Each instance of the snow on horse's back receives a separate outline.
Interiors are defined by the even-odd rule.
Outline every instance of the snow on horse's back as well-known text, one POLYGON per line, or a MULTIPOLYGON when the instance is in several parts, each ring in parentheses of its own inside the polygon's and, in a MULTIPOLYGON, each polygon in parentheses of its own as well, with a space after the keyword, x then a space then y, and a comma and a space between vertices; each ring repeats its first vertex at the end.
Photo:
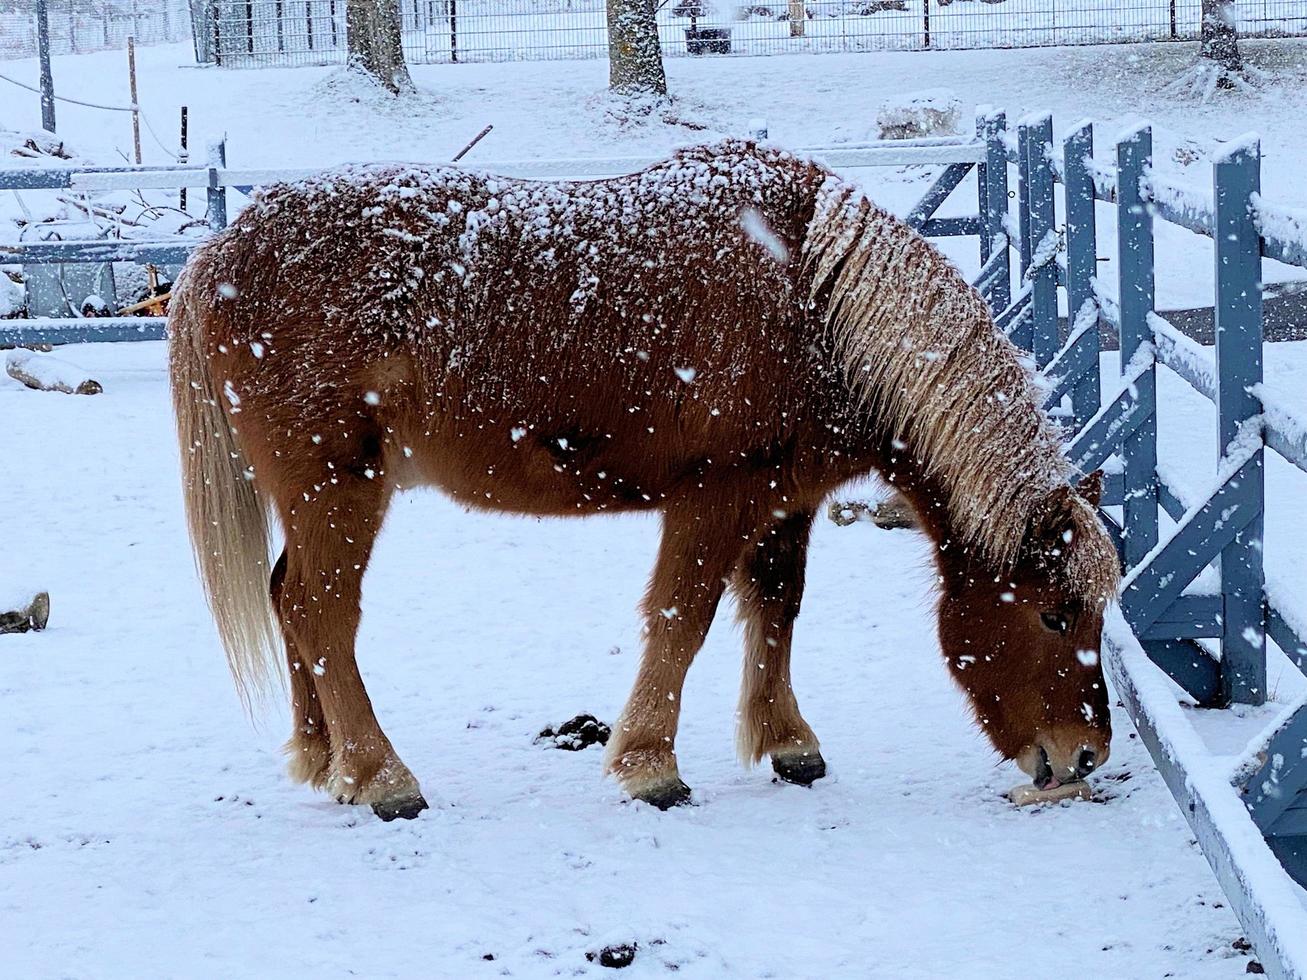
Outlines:
POLYGON ((453 169, 392 166, 341 170, 266 191, 236 221, 197 250, 176 289, 171 316, 173 380, 191 532, 200 569, 238 684, 255 684, 282 637, 296 725, 288 746, 293 776, 389 818, 416 816, 426 802, 376 721, 353 658, 362 577, 393 490, 429 484, 479 509, 557 516, 646 509, 663 513, 663 540, 644 605, 648 640, 634 690, 609 742, 606 765, 632 795, 663 807, 688 800, 673 749, 684 677, 727 586, 735 591, 746 632, 739 743, 747 763, 769 756, 782 779, 809 784, 826 771, 816 736, 801 716, 790 682, 790 645, 814 514, 836 486, 875 471, 897 486, 938 546, 941 646, 993 746, 1043 781, 1079 779, 1105 759, 1110 737, 1105 684, 1096 658, 1104 606, 1116 590, 1116 554, 1095 516, 1096 480, 1068 487, 1069 469, 1018 352, 995 328, 984 302, 929 243, 818 164, 771 146, 734 141, 690 149, 636 174, 598 181, 539 183, 453 169), (285 531, 285 549, 269 571, 267 511, 285 531))

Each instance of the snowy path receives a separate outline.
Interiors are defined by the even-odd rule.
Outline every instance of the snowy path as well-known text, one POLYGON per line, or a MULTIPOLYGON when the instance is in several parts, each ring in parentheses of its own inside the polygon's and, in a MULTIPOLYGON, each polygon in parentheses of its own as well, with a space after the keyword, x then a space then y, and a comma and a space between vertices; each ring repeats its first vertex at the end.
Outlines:
POLYGON ((624 803, 615 785, 600 781, 598 751, 565 754, 531 744, 539 728, 586 710, 612 720, 635 672, 636 606, 655 547, 656 522, 643 517, 556 523, 465 514, 431 493, 398 500, 367 581, 360 657, 382 722, 437 807, 412 823, 387 824, 288 784, 277 751, 288 724, 279 706, 256 732, 241 715, 194 577, 183 528, 162 344, 65 348, 64 355, 104 381, 106 393, 92 398, 36 393, 0 377, 0 416, 13 446, 0 485, 6 537, 0 575, 50 589, 54 609, 47 633, 0 637, 0 734, 11 782, 0 808, 0 943, 7 977, 536 977, 604 974, 584 953, 615 941, 641 944, 631 976, 741 977, 1010 978, 1037 976, 1231 978, 1244 975, 1246 957, 1230 948, 1240 929, 1150 762, 1119 715, 1114 754, 1097 785, 1106 803, 1017 812, 998 795, 1020 779, 1013 766, 999 766, 968 720, 935 650, 924 547, 909 534, 819 524, 796 646, 796 687, 833 772, 812 791, 772 784, 766 771, 743 772, 732 757, 739 640, 725 612, 690 677, 678 755, 700 806, 668 813, 624 803))

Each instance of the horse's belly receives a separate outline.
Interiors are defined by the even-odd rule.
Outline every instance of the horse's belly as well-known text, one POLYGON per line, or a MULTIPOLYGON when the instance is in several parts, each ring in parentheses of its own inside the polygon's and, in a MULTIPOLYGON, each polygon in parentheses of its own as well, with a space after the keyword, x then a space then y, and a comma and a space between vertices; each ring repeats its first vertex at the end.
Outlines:
POLYGON ((412 459, 406 462, 403 482, 432 485, 469 506, 534 515, 566 515, 660 507, 668 485, 671 466, 647 452, 634 451, 626 440, 608 435, 590 436, 571 427, 503 426, 450 426, 418 439, 412 459))

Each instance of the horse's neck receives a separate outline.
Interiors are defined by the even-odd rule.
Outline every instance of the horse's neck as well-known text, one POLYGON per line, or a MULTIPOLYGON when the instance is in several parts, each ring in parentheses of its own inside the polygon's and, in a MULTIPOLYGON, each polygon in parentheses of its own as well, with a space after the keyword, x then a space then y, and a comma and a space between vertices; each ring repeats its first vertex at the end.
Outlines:
POLYGON ((974 546, 966 541, 963 533, 954 525, 948 489, 941 479, 926 474, 923 466, 915 460, 910 450, 894 450, 890 447, 892 451, 884 454, 878 468, 883 479, 910 504, 917 518, 918 529, 928 536, 935 546, 936 563, 943 569, 942 558, 945 554, 954 559, 946 564, 950 567, 957 567, 959 563, 970 564, 964 560, 974 552, 974 546))

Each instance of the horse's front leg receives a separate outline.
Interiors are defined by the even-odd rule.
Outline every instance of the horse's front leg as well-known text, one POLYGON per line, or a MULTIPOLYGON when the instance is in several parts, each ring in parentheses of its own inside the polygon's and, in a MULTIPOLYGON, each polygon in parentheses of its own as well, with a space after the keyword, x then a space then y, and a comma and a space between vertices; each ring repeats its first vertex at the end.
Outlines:
POLYGON ((744 762, 754 765, 770 754, 774 771, 785 781, 808 785, 825 775, 826 768, 816 737, 800 713, 791 683, 790 660, 793 626, 800 609, 813 514, 794 513, 769 523, 745 548, 732 581, 745 634, 745 654, 738 722, 738 750, 744 762))
POLYGON ((680 778, 674 749, 684 678, 707 633, 739 549, 740 537, 737 527, 715 518, 720 508, 709 511, 707 500, 696 506, 689 501, 673 502, 665 511, 659 556, 643 603, 645 646, 634 688, 608 742, 604 770, 617 777, 631 796, 664 809, 688 802, 691 790, 680 778))

